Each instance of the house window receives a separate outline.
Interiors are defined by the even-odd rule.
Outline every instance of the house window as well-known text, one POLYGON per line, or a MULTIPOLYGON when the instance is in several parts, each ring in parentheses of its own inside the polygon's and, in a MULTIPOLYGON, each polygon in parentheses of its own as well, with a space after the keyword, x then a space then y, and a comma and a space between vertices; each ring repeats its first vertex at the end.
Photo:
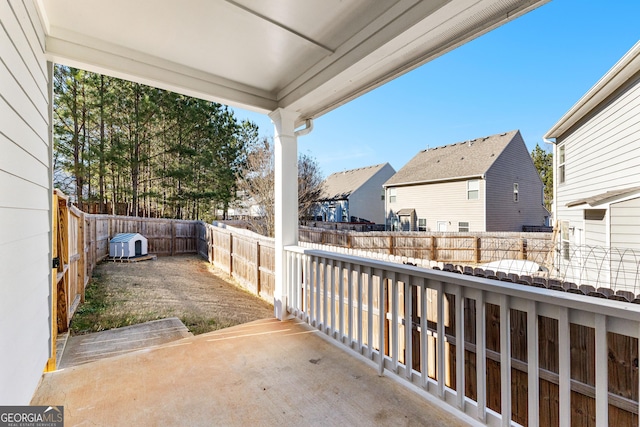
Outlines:
POLYGON ((467 199, 470 200, 477 200, 479 197, 479 181, 477 180, 471 180, 467 181, 467 199))
POLYGON ((389 202, 391 203, 395 203, 396 201, 396 188, 390 188, 389 191, 389 202))
POLYGON ((458 222, 458 231, 461 232, 469 232, 469 222, 458 222))
POLYGON ((558 147, 558 182, 561 184, 565 182, 565 147, 566 146, 562 145, 558 147))
POLYGON ((513 186, 513 200, 514 202, 518 202, 519 200, 519 185, 518 183, 514 183, 513 186))
POLYGON ((427 222, 426 218, 419 218, 418 221, 418 231, 427 231, 427 222))

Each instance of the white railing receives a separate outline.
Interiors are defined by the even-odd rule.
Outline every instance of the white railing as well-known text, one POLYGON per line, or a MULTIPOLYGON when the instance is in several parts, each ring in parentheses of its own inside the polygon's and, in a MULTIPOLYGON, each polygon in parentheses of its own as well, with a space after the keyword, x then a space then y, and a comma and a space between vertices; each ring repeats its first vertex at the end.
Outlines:
POLYGON ((575 406, 580 398, 595 401, 595 425, 608 426, 610 411, 622 411, 630 417, 638 414, 638 337, 640 329, 640 305, 597 298, 341 254, 293 246, 286 248, 286 269, 287 307, 289 312, 377 364, 380 372, 398 376, 487 425, 510 425, 514 424, 549 425, 551 418, 568 427, 576 416, 575 406), (618 336, 625 342, 627 355, 610 355, 618 336), (541 384, 554 386, 557 394, 555 398, 541 392, 541 384), (617 361, 629 371, 622 374, 619 367, 611 365, 617 361), (611 384, 621 380, 624 376, 630 385, 611 384), (628 393, 616 392, 618 388, 629 389, 628 393), (512 374, 516 385, 512 389, 512 374))

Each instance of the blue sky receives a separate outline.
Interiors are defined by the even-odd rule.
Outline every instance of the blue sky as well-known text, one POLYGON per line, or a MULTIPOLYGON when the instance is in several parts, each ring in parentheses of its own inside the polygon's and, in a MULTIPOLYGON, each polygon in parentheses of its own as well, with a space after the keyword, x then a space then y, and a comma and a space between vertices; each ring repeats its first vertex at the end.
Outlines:
MULTIPOLYGON (((551 148, 541 140, 543 136, 577 100, 596 83, 640 38, 640 0, 554 0, 539 8, 339 108, 316 119, 311 133, 298 139, 298 151, 316 158, 325 177, 334 172, 388 162, 398 170, 422 149, 519 129, 530 151, 538 144, 547 149, 551 148)), ((259 126, 261 136, 273 136, 273 126, 267 116, 234 108, 237 119, 249 119, 259 126)))

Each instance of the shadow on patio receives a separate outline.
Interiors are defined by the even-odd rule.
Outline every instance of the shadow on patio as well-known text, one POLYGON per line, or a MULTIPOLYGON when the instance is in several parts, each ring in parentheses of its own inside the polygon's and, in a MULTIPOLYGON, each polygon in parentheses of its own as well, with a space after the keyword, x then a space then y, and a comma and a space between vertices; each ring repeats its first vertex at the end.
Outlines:
POLYGON ((354 357, 325 339, 320 331, 296 320, 280 322, 274 319, 265 319, 147 349, 45 374, 31 404, 36 405, 65 405, 65 425, 247 425, 395 425, 454 426, 465 425, 459 418, 429 403, 430 396, 424 397, 400 384, 390 376, 378 376, 376 369, 363 358, 354 357))

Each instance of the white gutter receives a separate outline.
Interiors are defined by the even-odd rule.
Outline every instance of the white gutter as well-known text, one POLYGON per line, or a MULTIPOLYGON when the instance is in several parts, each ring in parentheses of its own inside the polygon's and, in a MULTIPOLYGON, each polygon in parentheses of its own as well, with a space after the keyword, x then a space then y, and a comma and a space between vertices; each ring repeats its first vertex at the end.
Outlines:
POLYGON ((306 135, 310 133, 313 129, 313 120, 311 119, 306 119, 305 122, 305 127, 301 129, 294 132, 295 136, 298 137, 306 135))
POLYGON ((445 178, 436 179, 432 180, 416 181, 405 182, 388 184, 387 183, 383 184, 383 188, 405 186, 428 184, 442 182, 458 181, 463 180, 473 179, 474 178, 485 179, 485 174, 484 173, 480 174, 472 175, 468 176, 464 176, 445 178))

